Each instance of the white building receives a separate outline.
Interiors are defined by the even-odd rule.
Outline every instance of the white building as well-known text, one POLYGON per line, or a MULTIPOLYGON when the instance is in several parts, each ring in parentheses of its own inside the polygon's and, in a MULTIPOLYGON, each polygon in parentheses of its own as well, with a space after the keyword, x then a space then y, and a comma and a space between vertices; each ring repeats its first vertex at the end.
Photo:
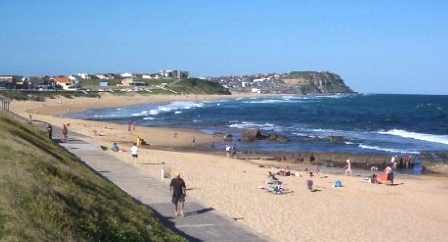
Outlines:
POLYGON ((256 93, 260 94, 261 92, 261 90, 257 88, 252 88, 251 91, 252 93, 256 93))
POLYGON ((185 79, 189 78, 189 73, 188 71, 174 70, 168 69, 166 70, 161 70, 160 73, 162 77, 169 77, 179 79, 185 79))
POLYGON ((71 75, 67 76, 68 79, 74 81, 78 80, 77 79, 75 76, 71 75))
POLYGON ((152 79, 151 75, 147 74, 142 74, 141 77, 143 79, 152 79))
POLYGON ((86 73, 78 73, 77 76, 81 79, 86 80, 84 79, 88 79, 88 74, 86 73))
POLYGON ((259 79, 254 79, 253 82, 257 83, 258 82, 262 82, 268 79, 269 78, 257 78, 259 79))
POLYGON ((134 76, 130 73, 123 73, 119 75, 123 78, 131 78, 134 76))

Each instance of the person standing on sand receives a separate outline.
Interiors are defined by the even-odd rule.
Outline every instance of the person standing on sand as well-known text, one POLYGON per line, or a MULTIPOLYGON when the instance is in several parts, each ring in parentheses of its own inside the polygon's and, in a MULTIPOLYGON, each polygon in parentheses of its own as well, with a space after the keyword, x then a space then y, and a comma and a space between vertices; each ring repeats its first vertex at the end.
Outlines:
POLYGON ((230 158, 231 152, 231 146, 228 144, 225 145, 226 157, 229 158, 230 158))
POLYGON ((180 216, 184 216, 184 211, 183 213, 185 199, 186 195, 186 186, 184 181, 181 177, 179 172, 176 177, 171 180, 170 185, 170 191, 172 191, 172 203, 174 204, 175 210, 175 217, 180 216))
POLYGON ((138 157, 138 148, 136 143, 134 143, 130 150, 131 151, 131 155, 135 161, 138 157))
POLYGON ((352 176, 351 161, 349 159, 345 162, 347 163, 345 173, 345 175, 350 176, 352 176))
POLYGON ((397 163, 396 161, 397 157, 396 155, 392 156, 391 159, 390 164, 391 168, 396 169, 397 163))

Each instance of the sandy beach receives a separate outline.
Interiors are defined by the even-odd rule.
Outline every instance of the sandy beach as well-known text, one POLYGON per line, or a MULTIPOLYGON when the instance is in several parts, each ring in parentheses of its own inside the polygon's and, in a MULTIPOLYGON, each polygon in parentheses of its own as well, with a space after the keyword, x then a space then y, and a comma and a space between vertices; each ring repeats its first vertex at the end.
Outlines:
POLYGON ((15 101, 12 105, 13 111, 27 118, 31 114, 33 119, 45 121, 60 127, 65 122, 70 122, 70 130, 86 135, 88 139, 99 145, 110 146, 114 142, 119 143, 122 148, 127 150, 138 136, 143 137, 150 145, 140 150, 140 156, 136 162, 132 160, 128 152, 110 152, 125 162, 129 162, 140 168, 143 173, 159 178, 161 168, 171 170, 172 174, 181 172, 189 188, 187 200, 191 197, 275 240, 284 242, 309 241, 446 241, 448 222, 448 179, 443 177, 419 176, 397 176, 395 186, 371 184, 361 181, 362 177, 356 176, 349 177, 342 174, 321 174, 310 178, 304 171, 299 171, 300 176, 279 177, 290 192, 283 195, 275 195, 259 188, 265 184, 268 171, 277 171, 272 166, 285 165, 280 163, 259 164, 255 161, 251 162, 227 158, 223 155, 194 152, 180 152, 181 148, 192 146, 205 146, 213 142, 222 142, 222 138, 204 134, 193 130, 137 127, 135 131, 128 132, 126 125, 63 118, 61 114, 69 112, 77 112, 93 108, 115 107, 147 103, 160 103, 172 101, 194 101, 213 100, 236 97, 222 96, 141 96, 126 97, 106 94, 101 98, 53 99, 45 102, 15 101), (306 184, 307 179, 312 179, 319 191, 313 192, 308 191, 306 184), (332 186, 336 180, 341 180, 345 187, 336 189, 332 186), (172 147, 172 151, 156 149, 160 146, 172 147))

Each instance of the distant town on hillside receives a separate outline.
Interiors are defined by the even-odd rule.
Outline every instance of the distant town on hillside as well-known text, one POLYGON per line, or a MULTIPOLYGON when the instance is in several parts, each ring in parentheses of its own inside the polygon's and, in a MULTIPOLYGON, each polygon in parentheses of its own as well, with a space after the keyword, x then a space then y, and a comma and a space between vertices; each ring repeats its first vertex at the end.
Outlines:
POLYGON ((67 75, 22 76, 20 75, 0 75, 0 90, 14 90, 53 91, 57 90, 74 91, 84 90, 89 91, 109 92, 118 91, 125 91, 129 92, 138 91, 156 92, 161 90, 170 93, 180 94, 169 87, 173 84, 179 83, 179 81, 193 79, 197 83, 199 81, 208 81, 213 82, 232 92, 253 93, 274 93, 297 94, 317 94, 340 93, 349 93, 353 92, 349 87, 345 85, 344 80, 338 75, 330 72, 302 71, 294 71, 286 73, 263 73, 247 75, 235 75, 211 77, 191 77, 190 72, 181 70, 161 70, 160 72, 154 73, 82 73, 67 75))

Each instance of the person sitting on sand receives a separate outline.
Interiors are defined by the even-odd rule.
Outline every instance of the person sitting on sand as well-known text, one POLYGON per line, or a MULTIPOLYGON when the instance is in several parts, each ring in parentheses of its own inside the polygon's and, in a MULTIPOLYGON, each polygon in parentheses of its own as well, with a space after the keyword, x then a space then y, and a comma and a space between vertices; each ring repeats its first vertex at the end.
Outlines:
POLYGON ((268 185, 278 185, 283 183, 275 176, 275 174, 269 171, 268 174, 268 179, 266 183, 268 185))
POLYGON ((394 176, 392 168, 389 166, 387 166, 384 170, 383 174, 381 175, 376 176, 376 179, 377 183, 383 184, 387 183, 394 184, 394 176))
POLYGON ((130 150, 131 152, 131 156, 135 159, 139 158, 138 157, 138 148, 136 143, 134 143, 130 150))
POLYGON ((276 176, 275 178, 275 174, 270 171, 268 173, 268 178, 274 180, 278 181, 279 180, 276 176))
POLYGON ((352 176, 351 162, 348 158, 346 162, 347 163, 345 173, 345 175, 350 176, 352 176))
POLYGON ((119 152, 120 151, 119 147, 117 143, 113 143, 112 146, 111 150, 114 152, 119 152))
POLYGON ((281 169, 277 172, 277 175, 284 176, 291 176, 291 172, 288 168, 284 169, 283 168, 281 169))

